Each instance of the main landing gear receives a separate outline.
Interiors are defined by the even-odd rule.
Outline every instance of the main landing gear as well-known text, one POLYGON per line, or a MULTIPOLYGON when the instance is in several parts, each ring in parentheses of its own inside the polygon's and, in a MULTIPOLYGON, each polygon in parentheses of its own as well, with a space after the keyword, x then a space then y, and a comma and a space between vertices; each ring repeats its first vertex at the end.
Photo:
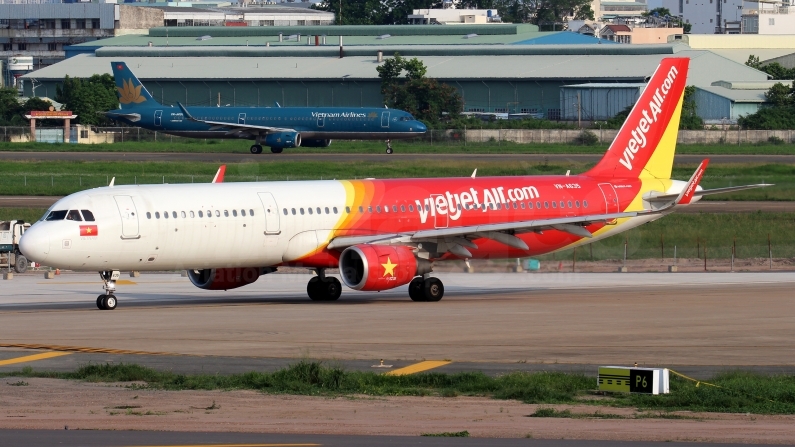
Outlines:
POLYGON ((386 140, 387 146, 386 150, 386 154, 392 154, 393 152, 393 150, 391 144, 391 140, 386 140))
POLYGON ((437 302, 441 300, 444 294, 444 287, 442 282, 438 278, 432 277, 415 277, 410 283, 408 288, 410 297, 413 301, 422 302, 437 302))
POLYGON ((115 270, 113 271, 101 271, 99 273, 104 284, 105 294, 99 295, 96 301, 97 307, 101 310, 114 310, 117 306, 118 301, 114 294, 116 287, 116 282, 120 276, 120 272, 115 270))
POLYGON ((342 288, 339 280, 334 277, 325 277, 325 269, 320 269, 316 269, 317 275, 310 280, 307 285, 307 293, 310 299, 314 301, 335 301, 340 297, 342 288))
POLYGON ((262 146, 259 144, 255 144, 250 147, 250 152, 253 154, 261 154, 263 150, 262 146))

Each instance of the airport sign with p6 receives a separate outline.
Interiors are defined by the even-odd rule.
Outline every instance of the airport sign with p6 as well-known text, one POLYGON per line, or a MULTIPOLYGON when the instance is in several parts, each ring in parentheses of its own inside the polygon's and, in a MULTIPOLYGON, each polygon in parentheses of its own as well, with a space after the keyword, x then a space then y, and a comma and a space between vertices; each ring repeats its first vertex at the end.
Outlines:
POLYGON ((631 367, 605 366, 598 369, 598 387, 599 391, 619 392, 653 394, 664 394, 669 393, 669 370, 664 368, 645 368, 631 367))

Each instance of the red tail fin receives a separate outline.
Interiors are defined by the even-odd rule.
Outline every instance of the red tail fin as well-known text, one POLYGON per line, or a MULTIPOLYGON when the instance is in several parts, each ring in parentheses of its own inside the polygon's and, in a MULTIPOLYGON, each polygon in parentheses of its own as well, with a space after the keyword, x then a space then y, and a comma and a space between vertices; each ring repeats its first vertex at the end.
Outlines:
POLYGON ((665 58, 661 62, 603 158, 587 175, 601 177, 636 178, 670 178, 689 63, 688 58, 665 58))

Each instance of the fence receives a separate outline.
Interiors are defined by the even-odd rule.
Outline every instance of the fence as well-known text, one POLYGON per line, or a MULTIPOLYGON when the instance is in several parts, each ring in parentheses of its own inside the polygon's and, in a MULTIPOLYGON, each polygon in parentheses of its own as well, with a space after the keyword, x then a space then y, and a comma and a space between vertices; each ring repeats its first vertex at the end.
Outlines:
MULTIPOLYGON (((618 131, 614 129, 494 129, 474 128, 468 129, 431 130, 422 137, 409 141, 452 146, 482 143, 493 143, 510 142, 522 144, 547 143, 576 144, 583 131, 590 131, 598 138, 599 143, 611 143, 618 131)), ((773 138, 788 143, 795 143, 795 130, 773 130, 706 129, 702 130, 679 130, 677 142, 683 144, 716 144, 737 145, 769 142, 773 138)), ((91 131, 103 137, 98 141, 111 141, 115 143, 128 142, 149 142, 168 143, 197 141, 193 139, 168 135, 161 132, 132 127, 92 127, 91 131)), ((0 133, 0 142, 13 142, 28 141, 30 131, 28 127, 2 127, 0 133)))

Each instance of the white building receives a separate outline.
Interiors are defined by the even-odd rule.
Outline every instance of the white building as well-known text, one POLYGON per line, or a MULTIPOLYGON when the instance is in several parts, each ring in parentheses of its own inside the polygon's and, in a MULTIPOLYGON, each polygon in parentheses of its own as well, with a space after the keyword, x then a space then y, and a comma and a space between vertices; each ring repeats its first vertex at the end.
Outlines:
POLYGON ((415 9, 408 17, 410 24, 462 24, 460 23, 473 24, 502 23, 496 9, 455 9, 451 7, 444 9, 415 9))
POLYGON ((691 34, 735 34, 740 33, 740 20, 743 13, 743 7, 745 2, 742 0, 683 0, 682 9, 682 16, 685 22, 691 24, 691 34))
POLYGON ((795 4, 783 3, 773 4, 760 2, 756 4, 748 4, 754 8, 743 9, 742 14, 742 34, 776 35, 795 34, 795 4))

